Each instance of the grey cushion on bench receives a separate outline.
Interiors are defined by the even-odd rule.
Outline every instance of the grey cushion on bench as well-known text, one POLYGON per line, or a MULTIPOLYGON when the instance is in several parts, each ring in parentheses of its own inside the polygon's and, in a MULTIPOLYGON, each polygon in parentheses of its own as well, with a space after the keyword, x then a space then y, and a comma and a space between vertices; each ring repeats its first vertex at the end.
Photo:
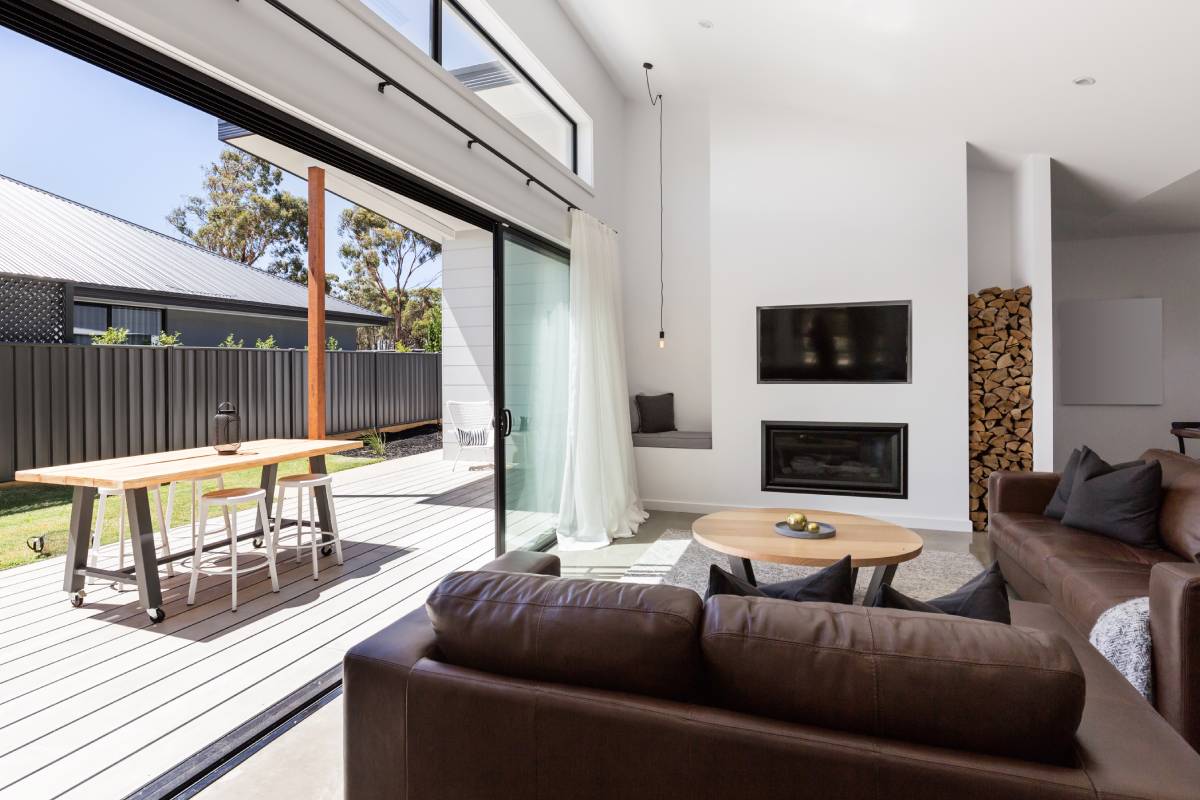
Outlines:
POLYGON ((685 431, 670 431, 659 433, 633 433, 633 443, 635 447, 648 447, 694 449, 711 449, 712 445, 711 432, 685 431))

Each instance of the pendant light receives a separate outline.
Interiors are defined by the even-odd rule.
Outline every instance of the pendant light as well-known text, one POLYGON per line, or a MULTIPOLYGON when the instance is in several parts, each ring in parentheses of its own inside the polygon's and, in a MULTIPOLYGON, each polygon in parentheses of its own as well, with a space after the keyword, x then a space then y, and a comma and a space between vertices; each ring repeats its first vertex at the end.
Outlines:
POLYGON ((660 249, 659 258, 660 296, 658 345, 659 349, 665 349, 666 344, 663 314, 665 289, 663 268, 664 256, 663 233, 663 133, 663 97, 661 93, 655 94, 651 88, 649 77, 649 71, 654 68, 651 62, 644 62, 643 66, 649 100, 652 107, 658 107, 658 171, 659 193, 659 241, 660 249))

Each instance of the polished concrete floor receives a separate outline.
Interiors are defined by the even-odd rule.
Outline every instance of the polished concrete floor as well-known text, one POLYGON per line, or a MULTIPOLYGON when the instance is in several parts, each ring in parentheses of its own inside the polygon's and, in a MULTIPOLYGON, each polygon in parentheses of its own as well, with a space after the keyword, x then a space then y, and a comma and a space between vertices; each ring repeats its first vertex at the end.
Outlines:
POLYGON ((204 800, 243 800, 250 797, 259 800, 339 800, 343 797, 342 766, 342 699, 338 696, 267 745, 202 791, 198 796, 204 800))
MULTIPOLYGON (((201 800, 221 800, 253 797, 265 800, 335 800, 342 797, 342 701, 339 695, 200 793, 201 800)), ((617 540, 610 547, 592 551, 560 553, 564 575, 603 578, 619 578, 665 530, 688 529, 698 515, 676 512, 653 512, 634 538, 617 540)), ((990 562, 984 535, 920 530, 928 549, 973 553, 985 563, 990 562)))
MULTIPOLYGON (((202 800, 232 800, 249 797, 296 800, 331 800, 342 797, 342 701, 340 695, 273 741, 200 793, 202 800)), ((618 540, 608 547, 594 551, 559 553, 564 575, 603 578, 619 578, 665 530, 674 528, 687 529, 698 515, 672 512, 656 512, 641 526, 636 537, 618 540)))

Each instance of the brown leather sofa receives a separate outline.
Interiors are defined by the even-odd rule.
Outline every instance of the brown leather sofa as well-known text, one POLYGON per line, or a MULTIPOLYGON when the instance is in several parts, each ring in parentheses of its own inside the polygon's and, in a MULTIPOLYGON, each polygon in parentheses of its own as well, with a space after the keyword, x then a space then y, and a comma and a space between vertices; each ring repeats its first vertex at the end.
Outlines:
POLYGON ((989 482, 989 537, 1006 580, 1021 599, 1052 605, 1085 640, 1099 617, 1106 609, 1132 598, 1149 596, 1155 707, 1194 747, 1200 750, 1200 567, 1195 556, 1200 552, 1200 461, 1171 451, 1154 449, 1146 451, 1141 458, 1159 460, 1163 469, 1163 497, 1159 525, 1163 549, 1138 549, 1109 538, 1069 527, 1041 514, 1059 482, 1057 473, 993 472, 989 482))
POLYGON ((1200 790, 1200 756, 1048 605, 1014 602, 1014 626, 904 611, 730 596, 702 603, 695 593, 675 587, 557 579, 557 558, 514 553, 481 572, 448 575, 421 608, 350 650, 344 664, 346 798, 352 800, 578 799, 651 798, 793 800, 797 797, 1007 800, 1073 798, 1195 798, 1200 790))

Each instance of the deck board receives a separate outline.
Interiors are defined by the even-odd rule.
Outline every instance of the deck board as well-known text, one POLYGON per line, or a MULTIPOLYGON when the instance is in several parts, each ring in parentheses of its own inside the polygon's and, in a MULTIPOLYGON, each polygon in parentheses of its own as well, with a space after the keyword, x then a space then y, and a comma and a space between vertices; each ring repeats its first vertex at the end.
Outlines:
MULTIPOLYGON (((290 549, 279 552, 280 593, 272 593, 265 569, 239 576, 239 611, 230 612, 228 576, 202 577, 195 606, 186 606, 188 571, 177 564, 175 578, 162 578, 167 620, 154 626, 136 603, 136 593, 92 583, 84 609, 71 608, 62 589, 63 557, 47 559, 0 574, 0 798, 119 797, 129 793, 339 662, 348 647, 420 605, 442 575, 486 563, 493 551, 492 472, 460 469, 454 472, 437 451, 359 468, 334 475, 334 494, 346 563, 339 567, 332 556, 320 559, 320 580, 312 580, 309 552, 296 564, 290 549)), ((532 535, 540 517, 509 518, 511 536, 532 535)), ((102 547, 100 566, 116 565, 116 544, 102 547)), ((187 528, 171 531, 172 548, 186 549, 187 528)), ((239 529, 248 530, 254 512, 239 516, 239 529)))

